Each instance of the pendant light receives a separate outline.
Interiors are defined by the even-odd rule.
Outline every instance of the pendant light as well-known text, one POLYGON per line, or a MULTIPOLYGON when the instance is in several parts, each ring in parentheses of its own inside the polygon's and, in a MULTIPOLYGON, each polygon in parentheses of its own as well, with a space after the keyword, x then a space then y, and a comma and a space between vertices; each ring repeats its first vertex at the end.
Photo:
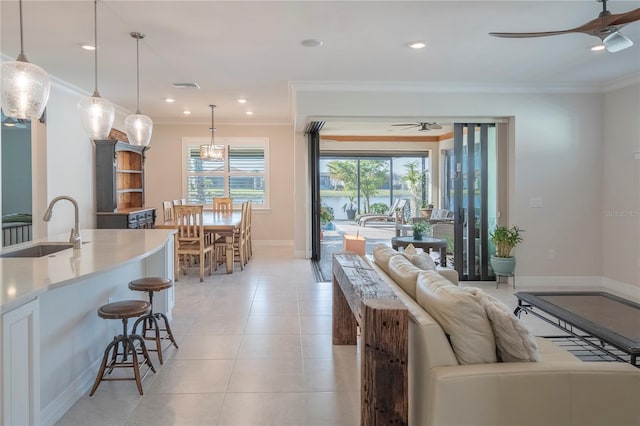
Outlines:
POLYGON ((1 69, 1 106, 6 116, 18 119, 39 119, 42 115, 47 103, 50 91, 50 82, 47 73, 39 66, 29 63, 24 53, 23 46, 22 7, 22 0, 19 0, 20 35, 20 53, 16 60, 3 63, 1 69))
POLYGON ((98 54, 97 27, 97 0, 94 0, 94 76, 95 88, 91 97, 87 97, 78 102, 77 106, 81 116, 81 121, 86 134, 92 139, 105 139, 108 137, 114 121, 115 113, 114 107, 108 100, 101 98, 98 89, 98 62, 97 58, 98 54))
POLYGON ((225 151, 224 145, 215 145, 215 133, 214 110, 217 105, 208 105, 211 109, 212 124, 210 129, 211 133, 211 139, 209 144, 200 145, 200 158, 203 160, 223 160, 225 151))
POLYGON ((141 114, 139 107, 139 99, 140 95, 139 84, 139 40, 145 38, 144 34, 133 32, 129 35, 136 40, 137 74, 137 105, 136 114, 127 116, 125 120, 125 130, 130 144, 133 145, 146 146, 149 144, 153 128, 153 122, 148 116, 141 114))

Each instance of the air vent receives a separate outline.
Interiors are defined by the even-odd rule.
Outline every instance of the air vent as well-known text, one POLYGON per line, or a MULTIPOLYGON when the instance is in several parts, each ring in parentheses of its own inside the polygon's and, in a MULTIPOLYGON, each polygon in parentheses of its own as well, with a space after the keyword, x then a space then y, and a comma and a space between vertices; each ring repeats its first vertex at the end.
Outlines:
POLYGON ((184 83, 173 83, 173 86, 176 88, 191 88, 198 89, 201 87, 196 83, 190 82, 186 82, 184 83))

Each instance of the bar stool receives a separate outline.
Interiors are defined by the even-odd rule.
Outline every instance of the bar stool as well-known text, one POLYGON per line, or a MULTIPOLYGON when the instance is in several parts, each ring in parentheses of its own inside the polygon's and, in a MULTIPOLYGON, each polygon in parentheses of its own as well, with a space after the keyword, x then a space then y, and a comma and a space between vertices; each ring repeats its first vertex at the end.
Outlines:
POLYGON ((135 380, 140 395, 143 395, 140 372, 140 365, 146 362, 154 374, 156 371, 149 357, 143 338, 135 333, 129 335, 127 329, 127 323, 129 318, 137 317, 145 314, 149 312, 151 308, 151 304, 145 301, 137 300, 126 300, 111 303, 101 306, 98 310, 98 316, 104 319, 122 319, 123 331, 121 335, 115 336, 112 342, 106 347, 100 368, 92 389, 89 396, 93 396, 101 381, 118 380, 135 380), (125 368, 128 367, 133 367, 134 377, 122 378, 109 378, 105 377, 105 370, 109 369, 106 374, 110 375, 114 368, 125 368), (138 363, 138 353, 134 343, 139 342, 141 352, 144 358, 141 364, 138 363), (131 354, 132 360, 128 363, 128 355, 131 354), (117 351, 122 344, 122 353, 117 351), (116 360, 121 354, 121 361, 116 360))
POLYGON ((154 351, 158 353, 158 358, 161 365, 163 364, 161 341, 168 338, 177 349, 178 347, 171 330, 168 319, 164 313, 153 313, 153 293, 159 291, 173 287, 173 282, 169 279, 158 277, 146 277, 129 282, 128 288, 134 291, 144 291, 148 293, 149 301, 151 308, 149 312, 136 320, 133 326, 133 332, 135 333, 139 324, 142 323, 142 338, 146 340, 154 340, 156 349, 148 349, 148 351, 154 351), (160 328, 158 322, 160 319, 164 320, 164 329, 160 328), (161 331, 167 333, 163 338, 160 334, 161 331), (148 331, 155 334, 151 336, 147 336, 148 331))

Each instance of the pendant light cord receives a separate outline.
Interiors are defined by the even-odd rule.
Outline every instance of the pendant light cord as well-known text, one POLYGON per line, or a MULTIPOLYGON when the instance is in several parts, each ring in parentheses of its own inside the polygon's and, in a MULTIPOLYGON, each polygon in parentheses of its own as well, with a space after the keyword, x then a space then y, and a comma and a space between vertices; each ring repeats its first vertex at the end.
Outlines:
POLYGON ((20 0, 19 3, 19 12, 20 34, 20 53, 17 59, 17 61, 26 62, 28 62, 25 55, 24 56, 23 41, 23 20, 22 15, 23 17, 22 8, 22 0, 20 0))
POLYGON ((140 114, 139 103, 139 92, 140 94, 139 85, 139 37, 136 37, 136 47, 137 67, 137 105, 136 114, 140 114))
POLYGON ((100 97, 98 90, 98 52, 97 29, 97 0, 94 0, 94 59, 94 78, 95 86, 94 90, 93 97, 100 97))

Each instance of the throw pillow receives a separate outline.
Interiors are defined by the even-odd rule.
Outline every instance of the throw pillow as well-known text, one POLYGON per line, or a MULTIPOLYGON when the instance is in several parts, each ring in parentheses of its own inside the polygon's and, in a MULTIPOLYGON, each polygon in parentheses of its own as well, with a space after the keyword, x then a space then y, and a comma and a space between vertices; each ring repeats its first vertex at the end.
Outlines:
POLYGON ((377 244, 373 249, 373 256, 376 264, 386 273, 388 273, 388 267, 389 259, 393 256, 398 255, 398 252, 390 247, 384 244, 377 244))
POLYGON ((495 337, 498 357, 502 362, 536 362, 540 361, 540 356, 535 338, 519 319, 515 316, 507 306, 495 298, 485 293, 481 289, 476 289, 476 295, 479 299, 489 319, 495 337))
POLYGON ((400 255, 394 256, 389 260, 388 274, 393 281, 408 295, 415 300, 416 296, 416 280, 418 275, 422 270, 413 265, 410 261, 403 256, 400 255))
POLYGON ((487 315, 477 296, 463 288, 454 285, 434 271, 424 271, 419 274, 416 285, 416 295, 418 303, 438 322, 450 339, 452 348, 460 364, 470 364, 493 363, 497 361, 494 335, 487 315))
POLYGON ((424 270, 436 270, 436 266, 434 260, 428 253, 424 252, 413 255, 410 259, 411 263, 417 267, 424 270))
POLYGON ((402 252, 402 254, 410 260, 412 256, 416 255, 417 253, 417 251, 413 244, 410 244, 404 248, 402 252))

